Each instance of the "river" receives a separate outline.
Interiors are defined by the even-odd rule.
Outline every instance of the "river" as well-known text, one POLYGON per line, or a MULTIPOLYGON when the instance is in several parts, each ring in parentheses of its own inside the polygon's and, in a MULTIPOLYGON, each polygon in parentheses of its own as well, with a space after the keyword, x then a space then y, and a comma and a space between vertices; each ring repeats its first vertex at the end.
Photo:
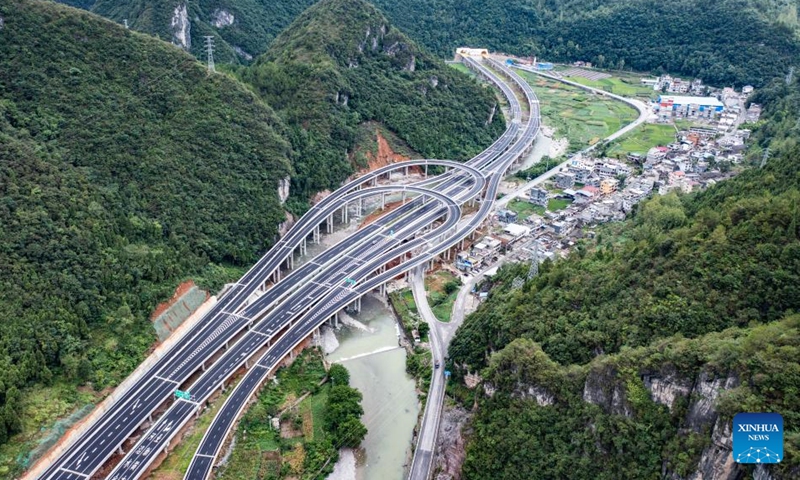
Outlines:
MULTIPOLYGON (((353 318, 368 327, 369 331, 351 327, 342 327, 336 334, 340 346, 327 356, 328 361, 340 363, 350 371, 350 385, 362 392, 364 413, 362 420, 369 431, 356 455, 355 476, 344 465, 337 465, 337 471, 328 479, 345 480, 368 480, 373 479, 390 480, 403 480, 410 451, 413 432, 420 408, 415 389, 415 382, 405 371, 406 351, 398 346, 398 327, 392 310, 378 298, 370 295, 363 297, 362 311, 353 318)), ((344 461, 353 461, 348 451, 344 461)))

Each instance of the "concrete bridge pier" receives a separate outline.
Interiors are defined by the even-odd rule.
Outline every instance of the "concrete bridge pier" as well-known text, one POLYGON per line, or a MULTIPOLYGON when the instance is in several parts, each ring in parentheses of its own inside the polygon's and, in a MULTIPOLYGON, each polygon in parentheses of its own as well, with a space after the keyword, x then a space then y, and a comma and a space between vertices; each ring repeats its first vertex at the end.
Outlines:
POLYGON ((326 223, 327 225, 327 233, 332 235, 334 227, 333 222, 333 214, 330 214, 328 218, 326 223))

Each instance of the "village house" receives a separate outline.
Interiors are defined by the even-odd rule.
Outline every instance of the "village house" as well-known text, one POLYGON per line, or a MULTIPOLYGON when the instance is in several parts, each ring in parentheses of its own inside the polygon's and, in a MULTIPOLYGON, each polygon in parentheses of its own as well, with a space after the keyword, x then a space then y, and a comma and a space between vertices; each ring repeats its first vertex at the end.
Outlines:
POLYGON ((603 195, 608 195, 617 191, 618 186, 619 182, 616 178, 608 178, 601 181, 600 186, 600 190, 603 195))
POLYGON ((561 189, 565 189, 572 188, 575 184, 575 174, 568 172, 561 172, 556 174, 554 180, 557 187, 561 189))
POLYGON ((548 202, 548 191, 542 188, 534 187, 529 192, 528 196, 530 203, 546 207, 548 202))

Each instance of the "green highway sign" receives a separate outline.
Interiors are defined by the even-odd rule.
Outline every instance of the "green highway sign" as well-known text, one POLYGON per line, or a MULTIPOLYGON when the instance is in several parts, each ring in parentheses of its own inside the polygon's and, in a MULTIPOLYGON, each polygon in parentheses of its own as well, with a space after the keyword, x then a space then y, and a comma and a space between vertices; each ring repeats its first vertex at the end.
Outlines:
POLYGON ((175 390, 174 393, 176 398, 187 400, 191 400, 191 394, 188 392, 181 391, 179 390, 175 390))

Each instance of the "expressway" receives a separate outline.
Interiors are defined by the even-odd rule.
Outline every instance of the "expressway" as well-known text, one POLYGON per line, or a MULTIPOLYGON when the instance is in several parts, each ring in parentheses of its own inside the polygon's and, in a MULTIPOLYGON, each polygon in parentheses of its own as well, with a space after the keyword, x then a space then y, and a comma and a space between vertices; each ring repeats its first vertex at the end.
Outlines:
MULTIPOLYGON (((185 477, 187 479, 199 479, 208 477, 219 454, 225 439, 249 399, 275 365, 275 361, 281 358, 293 348, 292 342, 300 342, 310 329, 315 327, 314 320, 321 317, 317 311, 309 320, 303 319, 299 322, 306 327, 301 333, 287 336, 283 345, 275 345, 276 353, 271 350, 265 353, 258 365, 263 367, 250 370, 223 405, 204 436, 193 458, 185 477)), ((330 310, 323 312, 321 318, 340 309, 342 304, 368 292, 382 281, 386 281, 397 275, 390 271, 352 294, 338 300, 340 305, 335 305, 336 297, 330 299, 331 306, 330 310)), ((479 225, 491 208, 491 201, 484 201, 482 205, 483 214, 464 222, 463 230, 465 235, 479 225)), ((426 263, 432 252, 427 252, 427 255, 417 255, 416 260, 394 268, 398 273, 414 265, 426 263)), ((366 271, 385 264, 387 258, 380 258, 373 266, 366 267, 366 271)), ((482 167, 492 162, 481 159, 474 162, 482 167)), ((513 162, 516 157, 506 156, 500 161, 513 162)), ((458 242, 462 235, 453 235, 450 242, 458 242)), ((133 477, 123 476, 117 477, 112 475, 112 480, 120 480, 133 477)), ((443 189, 449 188, 453 182, 443 182, 443 189)), ((499 179, 502 175, 496 174, 491 177, 499 179)), ((446 193, 453 194, 452 188, 446 193)), ((520 112, 518 107, 512 110, 520 112)), ((444 250, 440 244, 439 251, 444 250)), ((495 191, 496 186, 489 190, 495 191)), ((146 451, 147 446, 143 445, 146 451)))
MULTIPOLYGON (((267 376, 270 369, 275 367, 274 362, 281 358, 293 348, 292 342, 299 342, 307 335, 310 328, 315 328, 315 322, 340 308, 342 304, 368 292, 381 282, 386 281, 412 266, 424 264, 436 252, 427 252, 427 255, 420 255, 413 261, 395 268, 396 274, 390 271, 361 287, 350 295, 341 298, 333 297, 325 304, 331 307, 321 314, 317 312, 308 319, 304 318, 299 322, 305 327, 300 334, 295 334, 284 337, 285 341, 283 345, 275 345, 276 354, 270 349, 258 364, 262 367, 250 370, 222 407, 204 436, 185 476, 186 479, 199 479, 208 477, 225 439, 250 397, 267 376)), ((482 214, 465 221, 462 230, 466 235, 485 219, 485 214, 491 210, 491 201, 484 201, 482 207, 482 214)), ((437 251, 442 251, 454 242, 458 242, 463 235, 452 235, 450 242, 444 242, 448 246, 439 245, 437 251)), ((378 266, 384 265, 387 257, 377 259, 374 265, 365 267, 366 272, 378 266)), ((500 157, 500 161, 512 162, 517 158, 510 156, 500 157)), ((112 480, 119 480, 133 477, 123 476, 112 476, 112 480)), ((475 162, 483 166, 491 162, 480 160, 475 162)), ((495 174, 491 178, 499 180, 502 174, 495 174)), ((444 182, 444 188, 449 188, 452 182, 444 182)), ((494 192, 496 187, 488 189, 494 192)), ((454 194, 450 189, 447 194, 454 194)), ((147 449, 147 444, 141 446, 147 449)))
MULTIPOLYGON (((242 287, 250 272, 238 283, 200 323, 195 330, 201 330, 197 337, 177 345, 164 359, 168 361, 157 364, 153 372, 131 389, 125 399, 112 407, 84 437, 84 445, 76 444, 55 464, 49 468, 43 478, 86 478, 96 471, 137 428, 144 421, 191 375, 199 369, 205 369, 205 362, 223 348, 230 347, 229 343, 235 335, 252 326, 258 313, 252 310, 259 308, 266 308, 303 283, 302 278, 317 271, 322 262, 330 262, 359 243, 359 238, 351 237, 342 244, 294 272, 287 281, 279 282, 256 300, 246 314, 240 306, 248 307, 248 297, 239 292, 258 289, 242 287), (234 294, 238 295, 239 306, 232 306, 234 294)), ((360 183, 339 194, 330 195, 340 200, 330 205, 344 204, 375 193, 370 189, 360 189, 360 183)), ((292 232, 273 249, 279 254, 286 251, 290 241, 299 246, 306 235, 313 234, 313 222, 306 222, 308 234, 291 236, 292 232)), ((268 262, 255 278, 260 281, 268 276, 270 265, 283 263, 284 257, 276 261, 268 262)), ((404 191, 428 191, 417 187, 393 187, 385 187, 381 192, 404 191)), ((376 233, 381 226, 377 223, 362 229, 360 233, 366 236, 376 233)), ((470 192, 480 191, 482 177, 473 170, 474 187, 470 192)), ((317 212, 328 212, 317 207, 308 213, 318 218, 326 218, 317 212)), ((456 162, 436 162, 459 168, 468 168, 456 162)), ((429 164, 433 161, 416 161, 411 163, 429 164)))
MULTIPOLYGON (((431 475, 436 444, 446 383, 443 373, 444 368, 434 369, 423 416, 409 474, 409 480, 427 480, 431 475)), ((489 60, 490 65, 513 83, 521 92, 528 104, 529 120, 521 141, 535 138, 538 133, 540 125, 540 117, 537 98, 529 84, 503 64, 493 60, 489 60)), ((431 324, 430 332, 432 360, 443 365, 449 338, 445 338, 438 327, 438 323, 425 300, 417 304, 423 318, 431 324)), ((512 163, 501 163, 500 169, 494 170, 489 180, 494 187, 494 193, 486 203, 493 206, 497 188, 505 172, 512 163)), ((479 64, 467 64, 497 86, 501 87, 506 84, 490 70, 479 64)), ((415 298, 424 298, 425 294, 421 270, 416 270, 413 285, 415 298)), ((519 103, 513 92, 503 89, 504 93, 509 99, 512 114, 521 115, 519 103)))
MULTIPOLYGON (((445 379, 440 371, 434 370, 425 410, 420 427, 420 432, 409 478, 413 480, 424 480, 430 477, 444 396, 445 386, 445 379)), ((437 320, 427 303, 426 295, 422 282, 422 271, 417 269, 415 281, 412 286, 416 303, 422 317, 431 325, 430 334, 432 342, 432 360, 444 366, 447 346, 464 317, 464 301, 469 290, 469 286, 478 280, 478 276, 472 277, 465 288, 460 292, 453 310, 453 317, 450 323, 442 323, 437 320)), ((605 142, 613 141, 643 123, 649 117, 649 110, 645 104, 635 99, 629 99, 571 82, 562 80, 521 66, 516 66, 514 68, 529 71, 610 97, 628 104, 637 109, 639 113, 638 118, 606 138, 605 142)), ((569 162, 568 160, 539 176, 532 181, 496 202, 497 206, 504 206, 513 198, 550 178, 569 162)), ((503 64, 493 63, 494 67, 508 75, 510 70, 503 64)), ((597 145, 584 149, 581 153, 591 151, 597 145)), ((515 83, 525 80, 515 78, 515 83)), ((504 57, 495 57, 504 62, 504 57)))
MULTIPOLYGON (((137 478, 197 410, 200 404, 243 366, 253 365, 217 417, 220 426, 210 429, 193 464, 198 464, 199 477, 187 472, 187 478, 205 478, 229 429, 252 392, 292 349, 345 305, 407 270, 425 262, 459 242, 488 216, 502 172, 531 145, 538 127, 538 116, 533 116, 518 140, 521 109, 511 89, 498 79, 496 83, 510 100, 513 121, 500 140, 466 164, 432 160, 421 160, 390 165, 350 182, 316 205, 222 297, 215 307, 114 405, 46 470, 41 478, 81 479, 91 477, 143 423, 170 401, 173 392, 199 371, 203 371, 190 387, 195 399, 175 401, 117 466, 111 478, 137 478), (282 264, 291 264, 294 252, 303 249, 309 235, 317 239, 322 222, 332 229, 334 213, 340 210, 345 220, 349 204, 354 203, 360 212, 362 198, 399 192, 417 195, 413 200, 329 249, 279 282, 282 264), (393 170, 415 165, 436 165, 451 169, 446 173, 409 186, 377 186, 377 179, 393 170), (468 222, 459 224, 460 205, 486 191, 478 213, 468 222), (397 258, 404 262, 386 271, 385 266, 397 258), (257 363, 250 358, 266 348, 257 363), (264 291, 271 278, 277 282, 264 291), (201 459, 209 458, 205 468, 201 459), (374 187, 361 188, 371 182, 374 187)), ((467 59, 473 68, 486 70, 480 63, 467 59)))

